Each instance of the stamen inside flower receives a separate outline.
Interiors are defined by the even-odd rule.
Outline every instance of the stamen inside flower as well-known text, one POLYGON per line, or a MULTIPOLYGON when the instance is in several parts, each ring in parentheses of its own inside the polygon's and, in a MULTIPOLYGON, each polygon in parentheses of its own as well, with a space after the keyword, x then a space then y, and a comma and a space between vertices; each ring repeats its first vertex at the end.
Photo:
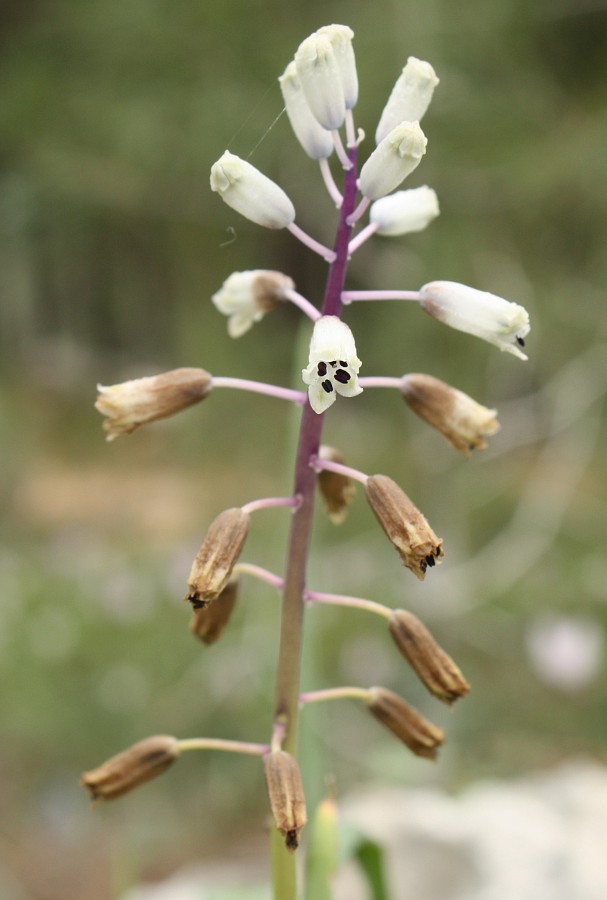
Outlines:
POLYGON ((351 377, 349 373, 342 368, 336 370, 335 376, 335 380, 343 384, 347 384, 351 377))

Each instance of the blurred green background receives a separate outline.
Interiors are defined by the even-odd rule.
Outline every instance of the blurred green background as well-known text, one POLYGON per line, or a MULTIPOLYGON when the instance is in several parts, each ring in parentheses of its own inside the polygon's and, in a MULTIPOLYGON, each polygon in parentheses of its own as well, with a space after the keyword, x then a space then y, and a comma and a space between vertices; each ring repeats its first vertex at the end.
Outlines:
MULTIPOLYGON (((607 379, 605 291, 607 280, 607 6, 573 0, 375 0, 371 3, 268 0, 6 0, 0 11, 0 405, 2 536, 0 564, 0 797, 0 894, 12 900, 109 900, 141 878, 160 878, 186 862, 264 855, 267 823, 261 768, 254 759, 190 754, 162 779, 117 803, 92 812, 78 783, 79 773, 148 734, 207 735, 265 741, 269 736, 278 622, 278 599, 260 584, 250 582, 228 632, 218 645, 204 649, 188 633, 188 611, 181 602, 191 561, 210 520, 221 510, 263 495, 289 492, 295 415, 276 400, 219 391, 201 407, 107 445, 94 406, 95 387, 182 365, 201 366, 214 373, 296 385, 309 331, 295 309, 280 310, 236 342, 208 298, 236 269, 275 268, 290 274, 312 302, 321 299, 325 267, 285 232, 265 232, 232 213, 208 188, 209 167, 228 147, 278 181, 294 200, 299 225, 329 243, 336 218, 316 170, 291 135, 276 81, 302 39, 322 24, 345 22, 354 29, 361 93, 355 120, 369 135, 360 152, 365 159, 383 103, 409 54, 431 61, 442 81, 423 124, 429 151, 407 186, 430 184, 440 196, 441 216, 426 232, 403 239, 374 239, 356 254, 350 269, 350 288, 415 288, 438 277, 471 284, 525 304, 533 319, 526 364, 423 316, 414 305, 360 304, 347 310, 366 375, 429 371, 500 411, 502 430, 486 453, 466 461, 407 411, 395 392, 371 391, 331 409, 325 435, 358 469, 389 474, 410 494, 445 541, 446 561, 423 585, 403 570, 359 495, 345 524, 336 530, 317 509, 310 585, 411 608, 427 622, 473 683, 473 692, 450 715, 421 692, 378 619, 322 607, 309 614, 304 680, 306 689, 349 683, 385 685, 405 695, 449 733, 439 765, 413 759, 353 703, 303 711, 303 766, 310 800, 318 799, 330 774, 338 796, 359 783, 438 784, 452 790, 479 777, 527 772, 582 753, 605 761, 607 727, 602 643, 607 595, 604 401, 607 379)), ((281 571, 287 516, 280 509, 255 516, 245 559, 281 571)))

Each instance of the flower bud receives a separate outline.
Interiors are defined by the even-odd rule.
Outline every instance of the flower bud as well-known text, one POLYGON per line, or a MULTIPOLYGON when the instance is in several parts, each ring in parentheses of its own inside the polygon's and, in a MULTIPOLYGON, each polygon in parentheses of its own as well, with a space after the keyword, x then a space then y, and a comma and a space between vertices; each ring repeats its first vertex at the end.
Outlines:
POLYGON ((381 116, 376 132, 375 139, 378 144, 395 126, 404 121, 420 121, 428 108, 435 88, 439 81, 431 65, 414 57, 409 57, 407 63, 395 84, 381 116))
POLYGON ((179 754, 177 739, 171 736, 161 735, 145 739, 106 761, 101 766, 82 775, 81 784, 89 790, 93 800, 107 800, 119 797, 145 782, 161 774, 176 760, 179 754))
POLYGON ((362 363, 356 355, 356 348, 353 335, 349 327, 336 316, 321 316, 315 323, 310 344, 309 364, 302 372, 302 379, 308 387, 309 402, 315 412, 320 415, 335 402, 336 393, 349 398, 359 395, 363 390, 358 383, 358 372, 362 363))
POLYGON ((185 599, 189 600, 195 610, 203 608, 218 597, 227 585, 234 567, 241 553, 247 536, 249 525, 249 516, 239 508, 231 508, 221 513, 211 524, 193 563, 188 582, 188 593, 185 599))
POLYGON ((370 222, 379 225, 375 234, 387 236, 395 236, 424 230, 439 213, 438 199, 435 191, 426 186, 400 191, 381 198, 373 203, 370 209, 370 222))
POLYGON ((299 833, 307 821, 305 801, 299 767, 294 757, 285 751, 275 751, 267 754, 264 758, 264 769, 271 810, 277 830, 284 836, 287 850, 292 851, 297 850, 299 839, 299 833))
POLYGON ((391 130, 376 148, 361 169, 359 184, 361 193, 370 200, 376 200, 390 193, 417 167, 426 151, 427 140, 417 121, 405 121, 391 130))
POLYGON ((280 272, 268 270, 251 270, 240 272, 234 272, 225 280, 221 288, 211 298, 217 310, 228 317, 228 332, 230 337, 237 338, 249 331, 253 324, 260 321, 266 313, 274 309, 284 301, 284 290, 294 288, 293 280, 280 272))
POLYGON ((331 40, 325 35, 314 33, 301 43, 295 55, 295 63, 298 76, 308 104, 313 114, 322 127, 330 131, 340 128, 345 118, 346 104, 339 64, 331 40))
MULTIPOLYGON (((342 524, 345 519, 347 510, 355 494, 355 487, 352 479, 346 475, 323 469, 318 474, 318 486, 325 501, 328 516, 335 525, 342 524)), ((343 456, 334 448, 327 446, 321 446, 319 450, 320 459, 327 460, 341 464, 345 462, 343 456)))
POLYGON ((207 645, 214 643, 218 640, 229 621, 236 603, 239 585, 238 578, 230 579, 213 603, 207 606, 203 606, 195 610, 190 623, 190 629, 194 635, 207 645))
POLYGON ((94 407, 107 418, 102 425, 109 441, 114 440, 119 435, 131 433, 145 424, 174 414, 205 399, 212 390, 212 377, 208 372, 197 368, 181 368, 157 375, 141 378, 110 386, 98 385, 98 397, 94 407))
POLYGON ((367 499, 380 525, 401 556, 404 565, 412 571, 419 580, 423 580, 428 566, 433 567, 443 557, 442 540, 436 536, 423 515, 395 482, 385 475, 375 475, 368 478, 365 487, 367 499))
POLYGON ((328 158, 332 154, 334 147, 331 132, 323 128, 312 112, 305 97, 297 72, 295 63, 293 60, 279 79, 280 87, 288 117, 295 136, 309 157, 316 159, 328 158))
POLYGON ((389 630, 397 647, 428 690, 441 701, 450 704, 468 693, 470 686, 455 663, 438 644, 428 630, 418 618, 411 613, 403 610, 393 610, 389 620, 389 630))
POLYGON ((524 346, 524 339, 530 330, 528 312, 521 306, 487 292, 449 281, 435 281, 425 285, 419 290, 421 307, 431 316, 455 329, 474 335, 497 346, 500 350, 508 352, 524 360, 528 357, 519 349, 524 346))
POLYGON ((438 747, 444 743, 444 734, 443 730, 435 726, 401 698, 390 690, 380 687, 372 687, 369 691, 368 707, 373 716, 384 725, 410 749, 415 755, 435 760, 438 747))
POLYGON ((354 53, 352 43, 354 33, 350 27, 344 25, 332 24, 318 29, 317 34, 328 38, 334 51, 338 67, 344 94, 346 108, 351 109, 356 105, 358 97, 358 80, 354 53))
POLYGON ((252 165, 226 150, 222 157, 211 167, 210 188, 219 193, 226 204, 248 219, 262 226, 273 229, 282 229, 293 223, 295 216, 295 209, 287 194, 274 182, 268 178, 252 165))
POLYGON ((451 445, 468 457, 474 449, 484 449, 488 446, 485 438, 494 435, 500 428, 496 415, 496 410, 487 409, 464 393, 429 375, 413 373, 403 377, 401 390, 404 399, 410 408, 421 418, 444 435, 451 445))

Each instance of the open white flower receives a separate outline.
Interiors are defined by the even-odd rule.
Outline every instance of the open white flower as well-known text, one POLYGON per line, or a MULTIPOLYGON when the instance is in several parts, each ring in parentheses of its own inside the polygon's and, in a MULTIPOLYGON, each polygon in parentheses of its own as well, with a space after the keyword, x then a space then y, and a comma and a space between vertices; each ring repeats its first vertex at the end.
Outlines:
POLYGON ((390 131, 369 157, 361 169, 359 183, 361 193, 370 200, 376 200, 390 193, 417 167, 426 151, 427 139, 417 121, 405 121, 390 131))
POLYGON ((250 220, 262 226, 274 229, 282 229, 293 223, 295 216, 295 209, 287 194, 274 182, 249 163, 226 150, 221 158, 211 168, 210 186, 212 190, 218 192, 226 204, 250 220))
POLYGON ((356 354, 356 348, 353 335, 349 327, 336 316, 322 316, 315 323, 310 345, 309 365, 302 372, 302 378, 305 384, 309 386, 308 394, 310 404, 315 412, 320 414, 326 411, 335 401, 337 393, 347 397, 358 396, 362 391, 357 378, 361 363, 356 354))
POLYGON ((225 280, 221 288, 211 298, 217 310, 228 317, 228 332, 231 337, 237 338, 249 331, 253 324, 260 321, 266 313, 275 308, 284 300, 284 289, 295 289, 293 280, 280 272, 269 270, 251 270, 240 272, 234 272, 225 280))
POLYGON ((395 84, 381 116, 375 135, 376 143, 380 143, 387 134, 402 121, 420 121, 428 108, 435 88, 439 81, 432 66, 427 62, 418 59, 414 57, 409 57, 407 63, 395 84))
POLYGON ((425 185, 417 188, 399 191, 381 198, 373 203, 370 209, 370 222, 379 225, 375 234, 387 236, 395 236, 424 230, 439 213, 438 199, 434 190, 425 185))
POLYGON ((424 285, 420 290, 421 306, 430 315, 455 329, 474 335, 495 345, 501 350, 508 352, 524 360, 528 359, 520 348, 524 346, 524 339, 530 330, 529 317, 527 311, 519 305, 487 292, 449 281, 436 281, 424 285))

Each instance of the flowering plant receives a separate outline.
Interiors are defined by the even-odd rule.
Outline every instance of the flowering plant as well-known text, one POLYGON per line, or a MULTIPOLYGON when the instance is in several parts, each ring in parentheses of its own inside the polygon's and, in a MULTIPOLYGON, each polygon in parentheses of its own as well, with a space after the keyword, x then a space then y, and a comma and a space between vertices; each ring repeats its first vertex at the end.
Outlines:
POLYGON ((280 590, 282 604, 273 729, 265 743, 246 743, 215 738, 178 739, 161 735, 147 739, 82 776, 94 799, 110 799, 161 773, 188 749, 218 749, 261 756, 276 830, 273 842, 273 879, 276 898, 291 900, 297 896, 293 854, 307 818, 297 755, 297 729, 300 708, 308 703, 349 698, 364 702, 371 714, 417 755, 434 759, 445 734, 398 696, 384 687, 341 687, 301 692, 300 677, 304 610, 308 604, 321 603, 357 608, 385 618, 396 646, 432 695, 449 705, 467 693, 470 686, 455 663, 414 615, 368 599, 310 590, 306 574, 316 486, 322 492, 332 521, 343 522, 357 480, 364 485, 366 499, 380 526, 406 566, 420 581, 444 558, 443 543, 407 494, 389 476, 366 474, 347 465, 338 450, 320 445, 325 415, 338 397, 355 398, 365 389, 396 388, 410 408, 467 457, 499 429, 495 412, 429 374, 409 373, 400 377, 362 376, 354 335, 341 316, 351 302, 391 299, 413 302, 438 321, 483 339, 520 358, 530 323, 523 307, 480 290, 447 281, 434 281, 417 290, 349 291, 344 287, 349 259, 373 234, 394 236, 422 230, 438 215, 438 201, 431 187, 396 190, 421 162, 428 143, 420 125, 439 80, 429 62, 409 58, 381 115, 375 136, 376 147, 358 171, 358 149, 363 137, 353 122, 359 89, 350 28, 332 24, 305 38, 279 80, 286 111, 297 140, 310 158, 317 161, 330 198, 340 213, 333 248, 323 246, 296 224, 296 209, 284 190, 250 164, 227 151, 211 168, 211 187, 231 208, 260 226, 287 230, 328 263, 328 276, 320 307, 298 293, 289 275, 258 269, 232 273, 211 300, 228 319, 228 335, 237 339, 284 303, 294 303, 312 322, 308 362, 301 370, 306 391, 213 375, 201 369, 182 369, 100 389, 97 407, 106 417, 108 440, 199 402, 221 387, 249 390, 289 401, 302 408, 292 495, 257 499, 220 513, 208 528, 189 575, 186 596, 193 608, 190 630, 204 643, 216 642, 229 620, 243 576, 255 577, 280 590), (280 575, 241 559, 253 512, 274 506, 291 509, 290 536, 284 572, 280 575), (328 161, 334 156, 344 175, 339 189, 328 161), (353 234, 367 211, 370 223, 353 234))

